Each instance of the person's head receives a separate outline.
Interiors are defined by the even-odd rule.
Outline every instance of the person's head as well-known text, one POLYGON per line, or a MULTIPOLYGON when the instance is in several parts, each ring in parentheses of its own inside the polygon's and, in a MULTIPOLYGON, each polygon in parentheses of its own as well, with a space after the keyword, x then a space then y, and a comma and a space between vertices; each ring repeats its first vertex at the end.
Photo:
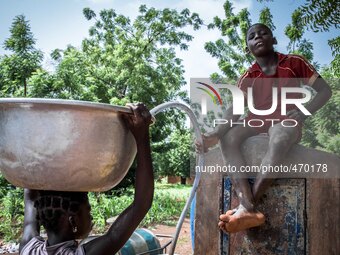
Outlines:
POLYGON ((273 45, 277 44, 277 41, 269 27, 261 23, 257 23, 250 26, 247 31, 246 38, 246 42, 247 46, 246 51, 250 52, 251 53, 256 57, 260 57, 265 56, 273 52, 275 50, 274 49, 273 45))
POLYGON ((39 191, 39 196, 35 202, 35 206, 37 210, 37 217, 40 224, 46 229, 47 233, 63 234, 73 239, 80 239, 86 237, 92 229, 92 218, 90 213, 91 209, 88 199, 87 193, 83 192, 70 192, 48 191, 39 191))

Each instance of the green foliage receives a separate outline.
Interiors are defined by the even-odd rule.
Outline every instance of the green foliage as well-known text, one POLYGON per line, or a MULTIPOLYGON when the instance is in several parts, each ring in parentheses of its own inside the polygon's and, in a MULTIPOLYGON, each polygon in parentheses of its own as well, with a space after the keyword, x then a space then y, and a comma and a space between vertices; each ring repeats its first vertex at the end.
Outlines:
POLYGON ((329 46, 332 48, 333 52, 332 51, 333 56, 335 55, 339 55, 340 53, 340 36, 337 37, 332 39, 331 38, 328 42, 329 46))
POLYGON ((301 23, 301 19, 302 15, 301 11, 298 9, 292 13, 292 23, 287 25, 287 26, 285 29, 285 34, 290 40, 290 41, 287 48, 288 50, 295 51, 296 45, 296 43, 300 41, 302 37, 304 32, 304 28, 301 23))
MULTIPOLYGON (((86 55, 79 51, 73 47, 68 47, 64 52, 63 58, 59 63, 56 69, 55 73, 50 74, 49 72, 40 69, 30 78, 29 95, 30 97, 53 98, 70 99, 79 100, 94 101, 96 102, 101 101, 108 102, 109 100, 104 91, 105 89, 99 83, 95 83, 89 75, 86 65, 87 61, 86 55)), ((56 50, 52 53, 56 54, 56 50)))
POLYGON ((0 171, 0 200, 7 195, 8 191, 14 188, 14 186, 9 183, 4 177, 0 171))
MULTIPOLYGON (((303 2, 305 3, 297 9, 301 14, 301 16, 298 23, 302 26, 312 30, 315 32, 328 31, 332 27, 339 28, 340 21, 339 10, 339 0, 308 0, 303 2)), ((258 0, 258 2, 271 2, 274 0, 258 0)), ((339 48, 340 44, 337 44, 339 48)))
POLYGON ((340 54, 336 54, 334 59, 331 63, 331 69, 332 69, 334 74, 334 78, 339 78, 340 74, 340 54))
POLYGON ((10 56, 6 55, 0 58, 0 97, 11 96, 26 96, 27 84, 27 80, 40 66, 43 56, 42 52, 36 49, 35 48, 35 41, 28 22, 23 15, 20 15, 15 17, 10 30, 11 35, 4 43, 4 48, 13 52, 10 56))
POLYGON ((316 32, 323 31, 328 31, 330 27, 334 26, 335 28, 339 28, 340 21, 339 10, 339 0, 307 0, 305 4, 302 6, 300 8, 303 14, 301 21, 302 25, 306 26, 316 32))
POLYGON ((240 13, 236 15, 233 13, 233 9, 232 5, 230 1, 226 1, 223 7, 224 7, 226 18, 223 20, 216 16, 214 19, 213 23, 209 24, 208 27, 210 29, 216 28, 221 31, 221 35, 227 37, 229 41, 227 43, 224 39, 220 39, 215 42, 206 42, 205 47, 206 51, 214 57, 218 59, 218 65, 222 72, 228 77, 235 79, 244 71, 244 67, 245 63, 251 63, 251 56, 244 56, 246 30, 250 23, 249 12, 244 8, 240 13), (241 33, 239 34, 236 30, 241 27, 241 33))
MULTIPOLYGON (((4 239, 6 241, 15 240, 17 241, 20 237, 22 229, 23 223, 24 208, 23 197, 23 190, 19 188, 11 187, 5 182, 1 182, 0 213, 0 239, 4 239)), ((0 180, 3 178, 1 175, 0 180)))
POLYGON ((276 28, 273 22, 273 16, 272 16, 269 8, 267 7, 265 7, 260 13, 259 19, 259 23, 266 24, 273 32, 276 28))
MULTIPOLYGON (((312 62, 314 56, 313 51, 313 44, 310 40, 304 39, 302 39, 298 45, 298 50, 291 52, 297 54, 304 56, 309 62, 312 62)), ((315 68, 317 64, 314 64, 314 66, 315 68)))
POLYGON ((143 101, 151 107, 176 98, 181 95, 178 91, 184 83, 183 70, 180 59, 176 58, 173 46, 178 46, 182 49, 188 49, 187 42, 192 41, 192 36, 183 31, 184 26, 192 26, 197 30, 202 23, 197 14, 192 14, 186 9, 180 12, 170 9, 158 10, 142 5, 139 10, 140 15, 132 22, 128 17, 118 14, 113 10, 102 10, 98 15, 92 10, 86 7, 83 11, 85 18, 95 23, 89 30, 89 38, 84 39, 80 50, 70 47, 64 51, 56 50, 52 53, 52 58, 57 61, 56 72, 50 76, 43 72, 37 73, 37 77, 32 77, 31 81, 32 87, 32 96, 39 96, 87 100, 119 104, 127 102, 143 101))
POLYGON ((302 143, 303 144, 309 147, 317 148, 338 154, 340 156, 340 125, 339 121, 340 117, 340 86, 339 79, 336 75, 333 68, 328 67, 321 69, 321 74, 324 79, 328 82, 332 89, 332 96, 325 106, 324 106, 318 111, 310 118, 306 120, 305 125, 304 133, 302 143))
POLYGON ((190 163, 194 156, 193 153, 193 140, 192 135, 190 131, 186 129, 177 129, 171 133, 170 138, 165 141, 154 144, 153 159, 159 163, 158 175, 165 176, 173 176, 190 177, 190 163), (165 152, 158 148, 162 148, 164 146, 168 147, 166 152, 165 152))
MULTIPOLYGON (((159 223, 172 223, 179 217, 191 190, 191 187, 186 185, 174 185, 160 184, 156 183, 155 189, 154 200, 151 208, 146 216, 140 225, 142 226, 146 226, 159 223)), ((95 225, 95 231, 102 233, 105 228, 107 218, 109 218, 117 216, 132 203, 133 199, 132 190, 128 190, 130 194, 125 194, 120 196, 106 195, 103 193, 90 193, 89 196, 90 202, 92 209, 91 211, 95 225)))
POLYGON ((285 34, 290 40, 287 49, 290 53, 298 54, 304 56, 308 61, 312 62, 313 58, 313 43, 309 40, 303 38, 303 35, 305 31, 305 26, 302 25, 301 20, 303 14, 302 13, 300 9, 298 9, 293 12, 291 16, 292 20, 291 24, 288 24, 285 29, 285 34))
POLYGON ((158 223, 169 224, 174 224, 179 217, 185 205, 186 201, 189 196, 191 190, 191 186, 183 185, 177 184, 179 185, 160 184, 162 185, 157 184, 156 187, 153 204, 150 210, 140 225, 146 226, 158 223))

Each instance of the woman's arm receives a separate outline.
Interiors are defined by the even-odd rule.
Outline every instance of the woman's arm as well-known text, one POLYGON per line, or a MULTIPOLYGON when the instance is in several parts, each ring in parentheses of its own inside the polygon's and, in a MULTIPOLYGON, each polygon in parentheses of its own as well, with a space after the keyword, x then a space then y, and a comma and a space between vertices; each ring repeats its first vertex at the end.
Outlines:
POLYGON ((23 233, 19 248, 19 253, 25 245, 34 237, 39 235, 40 233, 40 226, 36 218, 36 214, 37 214, 36 210, 34 206, 34 202, 38 194, 38 191, 34 190, 24 189, 24 201, 25 205, 24 218, 24 226, 23 233))
POLYGON ((131 131, 135 138, 137 146, 137 164, 135 188, 134 201, 128 208, 123 211, 112 225, 106 234, 84 245, 84 248, 87 255, 114 254, 123 246, 143 219, 150 208, 153 200, 154 182, 149 135, 149 126, 151 122, 151 115, 144 105, 139 104, 139 105, 131 107, 135 115, 130 117, 124 116, 127 118, 126 121, 131 131))

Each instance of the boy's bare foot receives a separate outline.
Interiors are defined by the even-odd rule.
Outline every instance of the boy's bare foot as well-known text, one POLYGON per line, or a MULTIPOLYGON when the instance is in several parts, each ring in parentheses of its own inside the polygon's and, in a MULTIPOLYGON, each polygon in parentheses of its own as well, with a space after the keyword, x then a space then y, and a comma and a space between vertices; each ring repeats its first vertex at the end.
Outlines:
POLYGON ((219 226, 221 229, 226 231, 230 233, 233 233, 245 230, 254 227, 262 225, 265 221, 265 217, 261 212, 257 211, 249 211, 243 207, 241 205, 236 212, 232 214, 228 213, 228 215, 221 215, 220 218, 222 222, 219 222, 219 226), (223 221, 224 225, 222 224, 223 221))

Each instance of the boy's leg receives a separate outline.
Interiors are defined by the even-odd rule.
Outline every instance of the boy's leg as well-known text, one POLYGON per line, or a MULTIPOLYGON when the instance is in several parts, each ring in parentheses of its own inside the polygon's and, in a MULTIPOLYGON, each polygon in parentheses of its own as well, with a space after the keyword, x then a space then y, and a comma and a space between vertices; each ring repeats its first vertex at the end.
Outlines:
MULTIPOLYGON (((264 222, 264 214, 254 210, 254 199, 247 177, 238 173, 236 173, 230 176, 232 183, 240 202, 238 207, 228 211, 220 216, 219 228, 220 228, 229 232, 235 232, 260 225, 264 222)), ((229 130, 226 135, 221 138, 221 151, 226 162, 233 166, 238 170, 246 164, 241 152, 241 144, 249 137, 256 135, 257 133, 254 129, 250 127, 237 126, 229 130)))
MULTIPOLYGON (((262 166, 274 166, 280 164, 293 144, 296 143, 299 137, 301 130, 301 126, 291 127, 285 127, 278 123, 269 129, 269 143, 268 150, 264 157, 262 161, 262 166)), ((257 202, 266 190, 272 183, 274 180, 273 176, 270 178, 268 178, 268 174, 264 174, 260 173, 257 177, 255 182, 252 188, 252 192, 254 197, 255 203, 257 202)))
MULTIPOLYGON (((248 138, 257 134, 253 128, 240 126, 235 126, 228 131, 220 140, 221 150, 224 160, 229 164, 236 167, 238 171, 242 165, 243 167, 246 163, 241 153, 241 146, 244 141, 248 138)), ((229 176, 235 189, 236 193, 239 198, 240 204, 243 204, 244 207, 251 209, 254 203, 253 196, 248 180, 245 175, 241 175, 241 173, 235 173, 229 176)))

